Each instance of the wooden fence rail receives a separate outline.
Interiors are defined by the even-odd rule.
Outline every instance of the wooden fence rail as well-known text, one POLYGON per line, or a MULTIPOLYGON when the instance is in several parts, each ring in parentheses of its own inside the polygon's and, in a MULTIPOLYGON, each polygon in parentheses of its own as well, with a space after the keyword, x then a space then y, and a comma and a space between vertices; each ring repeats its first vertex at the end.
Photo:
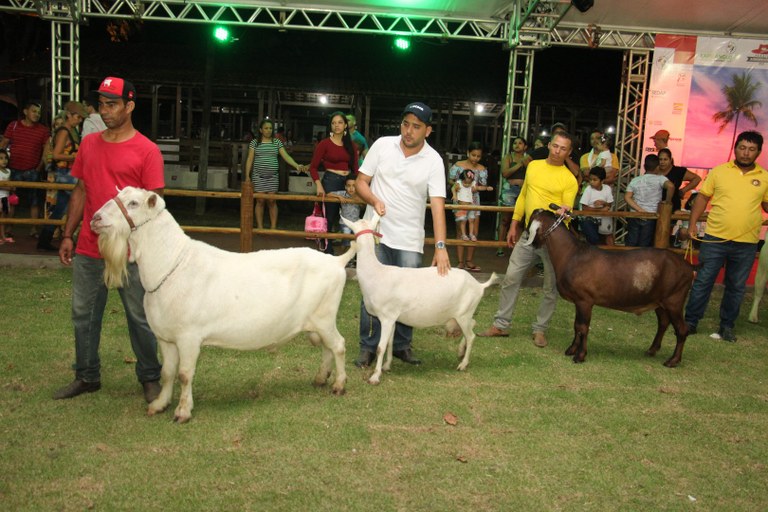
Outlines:
MULTIPOLYGON (((253 227, 254 207, 254 199, 275 199, 279 201, 317 202, 323 199, 319 196, 300 194, 280 193, 276 194, 254 193, 250 182, 243 181, 239 192, 227 191, 209 191, 170 189, 164 189, 164 196, 240 199, 240 227, 181 226, 186 232, 197 233, 240 234, 240 252, 252 252, 253 235, 292 238, 315 239, 353 239, 354 235, 339 233, 309 233, 304 231, 257 229, 253 227)), ((687 220, 688 214, 673 214, 670 204, 662 203, 657 214, 620 211, 600 212, 600 216, 620 218, 641 218, 658 220, 654 243, 654 247, 669 248, 669 238, 672 220, 687 220)), ((4 188, 19 188, 53 190, 71 190, 75 185, 38 182, 9 182, 2 183, 4 188)), ((58 220, 8 217, 0 219, 1 224, 34 225, 63 225, 65 220, 58 220)), ((476 210, 496 213, 503 212, 513 212, 515 208, 483 205, 461 205, 445 204, 446 210, 476 210)), ((492 248, 506 247, 505 241, 465 241, 458 239, 448 239, 446 245, 492 248)), ((325 195, 324 200, 328 202, 350 203, 355 201, 332 195, 325 195)), ((621 246, 603 247, 615 250, 632 249, 621 246)), ((574 214, 583 214, 594 215, 594 213, 574 210, 574 214)), ((426 238, 425 243, 432 244, 436 241, 432 238, 426 238)), ((669 249, 678 252, 684 252, 679 249, 669 249)), ((706 213, 701 220, 706 221, 706 213)))

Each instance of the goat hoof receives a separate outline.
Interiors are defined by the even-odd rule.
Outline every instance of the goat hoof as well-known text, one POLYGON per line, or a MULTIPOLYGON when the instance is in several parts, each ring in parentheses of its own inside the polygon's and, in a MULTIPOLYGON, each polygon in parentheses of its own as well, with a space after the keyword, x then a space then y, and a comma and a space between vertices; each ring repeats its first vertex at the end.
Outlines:
POLYGON ((657 352, 656 350, 647 350, 645 354, 649 357, 655 357, 655 356, 657 352))
POLYGON ((578 356, 574 356, 576 357, 573 357, 573 362, 576 364, 580 364, 584 363, 585 359, 583 358, 579 358, 578 356))
POLYGON ((671 368, 677 367, 680 361, 673 358, 671 358, 666 361, 662 364, 666 367, 671 368))
POLYGON ((347 391, 343 388, 339 389, 333 389, 332 393, 336 396, 343 396, 346 392, 347 391))
POLYGON ((461 363, 457 368, 458 371, 463 371, 467 369, 468 363, 461 363))
POLYGON ((563 353, 567 356, 574 356, 576 352, 576 349, 574 348, 570 348, 570 347, 563 353))
POLYGON ((186 416, 182 416, 178 414, 174 416, 174 422, 181 424, 186 423, 191 419, 191 415, 186 416))
POLYGON ((377 379, 370 378, 367 382, 372 385, 379 385, 380 381, 381 380, 377 379))

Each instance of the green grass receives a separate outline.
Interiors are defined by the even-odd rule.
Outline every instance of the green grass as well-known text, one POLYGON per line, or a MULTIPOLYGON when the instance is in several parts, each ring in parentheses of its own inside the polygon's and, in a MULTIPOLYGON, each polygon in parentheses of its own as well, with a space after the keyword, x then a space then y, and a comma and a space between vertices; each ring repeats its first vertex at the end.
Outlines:
MULTIPOLYGON (((643 355, 655 331, 655 315, 636 316, 600 309, 594 312, 587 363, 575 366, 563 353, 570 340, 573 306, 561 300, 549 335, 550 347, 537 350, 528 337, 539 294, 534 288, 522 291, 511 339, 477 339, 468 371, 456 372, 456 340, 445 339, 441 329, 416 330, 414 346, 424 365, 413 368, 396 360, 379 387, 369 386, 352 362, 357 353, 357 326, 360 296, 357 282, 348 282, 338 323, 347 341, 348 394, 340 398, 310 385, 321 356, 303 337, 276 351, 246 352, 204 349, 197 367, 194 416, 188 425, 173 424, 171 411, 149 418, 135 378, 123 312, 117 294, 111 292, 102 341, 102 391, 66 401, 52 401, 51 392, 72 379, 73 339, 70 317, 70 271, 5 268, 0 270, 3 335, 0 339, 0 510, 92 510, 413 511, 461 511, 768 510, 768 392, 766 388, 767 340, 762 327, 739 320, 735 345, 715 341, 702 334, 690 338, 680 368, 668 369, 660 364, 672 353, 673 337, 670 333, 656 359, 643 355), (459 418, 454 427, 442 420, 449 411, 459 418)), ((478 331, 490 323, 498 298, 498 288, 492 288, 477 312, 478 331)), ((698 327, 704 333, 717 328, 716 306, 698 327)))

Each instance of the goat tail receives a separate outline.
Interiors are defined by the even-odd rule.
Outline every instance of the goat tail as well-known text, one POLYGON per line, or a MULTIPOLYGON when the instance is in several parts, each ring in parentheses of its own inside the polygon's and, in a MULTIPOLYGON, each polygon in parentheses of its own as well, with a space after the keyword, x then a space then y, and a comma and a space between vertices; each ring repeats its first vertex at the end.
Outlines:
POLYGON ((493 272, 489 279, 482 285, 484 289, 494 285, 501 281, 501 278, 496 274, 498 273, 493 272))
POLYGON ((355 255, 357 251, 357 244, 353 241, 350 245, 350 249, 343 254, 337 257, 339 262, 342 267, 346 267, 349 262, 355 255))
POLYGON ((110 230, 100 233, 98 239, 98 246, 105 263, 103 275, 105 284, 108 288, 117 288, 122 287, 124 279, 127 278, 128 248, 127 236, 115 229, 110 230))

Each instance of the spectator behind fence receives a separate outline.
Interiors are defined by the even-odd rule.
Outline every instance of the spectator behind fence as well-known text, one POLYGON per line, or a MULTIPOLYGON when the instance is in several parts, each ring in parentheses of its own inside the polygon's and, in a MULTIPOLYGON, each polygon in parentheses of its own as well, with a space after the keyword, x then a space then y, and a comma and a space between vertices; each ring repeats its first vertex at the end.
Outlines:
MULTIPOLYGON (((15 191, 10 187, 6 187, 2 186, 2 182, 6 181, 10 181, 11 173, 7 167, 9 159, 8 154, 5 149, 0 149, 0 219, 8 217, 13 207, 10 200, 10 194, 15 191)), ((0 223, 0 245, 7 243, 14 243, 14 239, 10 236, 6 236, 6 228, 4 223, 0 223)))
MULTIPOLYGON (((143 188, 162 195, 164 187, 163 159, 159 147, 135 129, 132 123, 132 116, 136 103, 136 90, 131 83, 121 78, 106 77, 98 89, 100 112, 108 130, 87 137, 83 140, 71 174, 78 179, 69 202, 67 220, 59 250, 60 261, 67 266, 73 265, 72 315, 75 343, 74 381, 54 392, 53 399, 69 399, 85 393, 95 392, 101 389, 99 348, 103 317, 109 293, 104 280, 105 265, 98 244, 98 235, 91 230, 90 223, 96 211, 107 202, 114 199, 118 190, 128 186, 143 188), (82 219, 82 224, 77 242, 77 254, 75 258, 73 236, 82 219)), ((124 306, 131 347, 136 357, 135 373, 143 388, 144 398, 148 404, 159 395, 161 365, 157 356, 157 340, 147 321, 143 305, 144 291, 136 263, 128 263, 125 285, 117 290, 124 306)))
MULTIPOLYGON (((50 135, 49 130, 39 122, 41 114, 41 106, 34 102, 27 102, 22 111, 23 115, 22 119, 14 121, 8 124, 0 141, 0 149, 10 149, 10 158, 8 166, 11 171, 11 181, 40 182, 44 165, 43 158, 50 135)), ((20 204, 30 207, 30 217, 37 220, 40 216, 40 208, 43 204, 45 193, 43 189, 19 188, 17 192, 20 198, 20 204)), ((30 235, 37 236, 36 227, 32 226, 30 235)))
MULTIPOLYGON (((695 226, 711 201, 712 206, 707 218, 705 233, 700 245, 699 259, 700 265, 690 293, 685 312, 685 320, 689 327, 689 334, 696 334, 698 322, 703 318, 717 276, 721 268, 725 267, 724 290, 720 307, 719 338, 729 342, 736 342, 734 329, 746 288, 746 283, 754 263, 762 222, 761 208, 768 213, 768 173, 756 161, 762 150, 763 136, 755 131, 745 131, 738 135, 735 145, 735 157, 733 161, 717 166, 710 171, 700 189, 689 219, 689 226, 695 226)), ((681 238, 688 238, 687 230, 681 230, 681 238)))
MULTIPOLYGON (((356 184, 358 194, 368 205, 365 218, 371 218, 374 212, 381 216, 380 225, 383 240, 376 247, 376 256, 382 264, 416 268, 421 264, 425 234, 424 225, 426 214, 425 203, 429 198, 435 242, 435 250, 432 264, 443 277, 450 271, 450 262, 445 243, 446 238, 445 201, 446 185, 443 158, 425 141, 432 131, 431 123, 432 113, 430 107, 418 101, 406 106, 401 117, 400 136, 381 137, 373 143, 358 175, 356 184)), ((355 362, 356 367, 367 367, 374 359, 381 335, 381 324, 377 318, 370 316, 361 301, 360 336, 360 353, 355 362)), ((397 322, 392 346, 394 356, 409 364, 421 364, 413 355, 411 345, 413 328, 397 322)))
POLYGON ((92 133, 99 133, 105 130, 106 126, 97 110, 98 104, 96 99, 90 99, 82 102, 86 109, 88 114, 87 118, 83 122, 81 137, 82 138, 92 133))
MULTIPOLYGON (((340 216, 353 222, 360 220, 360 216, 362 208, 362 204, 354 202, 342 202, 340 205, 340 216)), ((356 191, 356 177, 348 176, 345 185, 345 191, 331 193, 350 201, 359 201, 360 199, 356 191)), ((340 232, 347 234, 352 234, 353 230, 339 220, 340 232)), ((346 247, 350 246, 350 240, 343 240, 342 245, 346 247)), ((355 261, 354 257, 347 266, 353 268, 355 267, 355 261)))
MULTIPOLYGON (((596 166, 591 169, 588 175, 588 186, 583 193, 580 200, 580 208, 585 211, 592 212, 609 211, 613 202, 613 193, 610 187, 604 183, 606 178, 606 169, 596 166)), ((611 217, 591 216, 582 216, 579 221, 580 230, 590 245, 599 245, 601 236, 605 236, 605 245, 613 245, 613 221, 611 217)))
POLYGON ((369 147, 366 137, 357 129, 356 118, 353 114, 347 114, 346 117, 348 124, 348 131, 358 153, 358 166, 362 165, 364 158, 367 154, 369 147))
MULTIPOLYGON (((512 152, 504 156, 501 161, 501 172, 502 176, 500 193, 499 194, 499 206, 514 207, 524 181, 527 166, 531 161, 530 155, 526 153, 527 147, 527 141, 522 137, 517 136, 512 140, 512 152)), ((498 237, 498 241, 505 241, 512 217, 512 212, 505 212, 501 214, 499 226, 498 237)), ((500 257, 504 257, 505 253, 504 248, 498 248, 496 255, 500 257)))
MULTIPOLYGON (((635 211, 640 212, 657 213, 659 203, 665 202, 669 203, 674 192, 674 185, 666 177, 659 174, 659 159, 657 155, 650 154, 645 157, 644 164, 645 174, 633 178, 627 187, 625 195, 625 202, 635 211), (663 192, 666 188, 667 199, 663 199, 663 192)), ((629 218, 627 222, 627 229, 626 246, 649 247, 653 246, 657 219, 629 218)))
POLYGON ((558 132, 549 144, 549 156, 544 160, 534 160, 527 167, 525 181, 516 205, 507 239, 508 245, 513 248, 508 267, 502 284, 498 310, 495 315, 493 324, 485 331, 477 336, 486 337, 508 337, 512 317, 521 286, 531 266, 541 257, 544 269, 543 293, 536 320, 533 324, 533 341, 536 346, 543 347, 548 343, 545 334, 555 310, 558 295, 554 271, 545 244, 537 248, 527 242, 529 234, 525 229, 524 219, 529 220, 536 209, 550 209, 550 204, 555 203, 563 209, 570 209, 574 203, 578 188, 578 183, 573 173, 564 165, 572 148, 572 138, 567 132, 558 132))
POLYGON ((602 182, 606 185, 612 185, 615 181, 619 167, 618 159, 615 153, 611 152, 613 143, 613 139, 608 136, 601 130, 595 129, 590 134, 590 140, 591 150, 580 157, 579 165, 583 176, 587 178, 591 169, 596 166, 603 167, 606 171, 606 178, 602 182), (602 152, 608 150, 608 155, 602 152), (608 162, 608 156, 610 156, 610 160, 608 162))
MULTIPOLYGON (((480 186, 479 190, 486 190, 488 172, 486 167, 480 163, 483 156, 482 145, 478 142, 472 142, 468 147, 466 160, 457 161, 448 171, 448 182, 452 191, 455 184, 459 181, 459 177, 464 170, 470 170, 473 174, 474 185, 480 186)), ((475 210, 455 210, 455 216, 459 233, 457 237, 467 241, 476 241, 479 228, 480 212, 475 210), (460 228, 460 222, 465 222, 464 231, 460 228)), ((466 247, 457 245, 458 268, 477 272, 481 269, 473 263, 475 247, 466 247), (464 257, 466 251, 466 261, 464 257)), ((471 204, 479 204, 479 194, 473 189, 471 204)))
POLYGON ((673 211, 675 212, 681 209, 682 200, 688 192, 695 189, 701 181, 701 177, 684 167, 679 166, 675 166, 671 151, 667 147, 658 151, 660 174, 667 177, 673 184, 674 190, 671 200, 673 211), (682 187, 684 181, 688 182, 686 186, 682 187))
MULTIPOLYGON (((274 122, 269 119, 263 119, 259 126, 259 135, 250 142, 245 164, 245 168, 250 174, 254 191, 264 193, 277 193, 279 188, 279 172, 278 155, 288 164, 300 171, 305 170, 306 166, 297 164, 287 152, 281 140, 273 136, 274 130, 274 122)), ((255 213, 257 228, 263 229, 264 211, 265 201, 269 212, 271 229, 276 229, 278 217, 278 205, 275 199, 257 198, 255 204, 255 213)))
POLYGON ((663 149, 668 147, 668 143, 670 136, 670 132, 662 129, 657 131, 654 135, 650 136, 650 139, 653 140, 654 146, 657 152, 663 149))
MULTIPOLYGON (((55 165, 54 170, 53 182, 61 184, 74 184, 77 180, 71 176, 70 172, 73 165, 81 142, 78 126, 87 116, 87 109, 80 102, 70 101, 65 106, 66 118, 63 126, 59 127, 54 134, 53 161, 55 165)), ((69 190, 56 190, 55 197, 48 217, 53 220, 62 219, 66 211, 71 193, 69 190)), ((37 246, 37 250, 58 251, 58 248, 51 244, 56 227, 52 225, 45 225, 41 231, 37 246)))
MULTIPOLYGON (((329 120, 330 136, 320 140, 315 148, 310 166, 310 174, 316 185, 318 195, 343 191, 348 176, 356 177, 358 169, 358 155, 348 131, 348 124, 345 114, 339 110, 331 114, 329 120), (321 163, 325 170, 321 181, 319 171, 321 163)), ((340 209, 339 203, 329 202, 325 206, 329 232, 333 231, 334 224, 338 221, 340 209)), ((333 254, 332 243, 327 243, 325 253, 333 254)))

